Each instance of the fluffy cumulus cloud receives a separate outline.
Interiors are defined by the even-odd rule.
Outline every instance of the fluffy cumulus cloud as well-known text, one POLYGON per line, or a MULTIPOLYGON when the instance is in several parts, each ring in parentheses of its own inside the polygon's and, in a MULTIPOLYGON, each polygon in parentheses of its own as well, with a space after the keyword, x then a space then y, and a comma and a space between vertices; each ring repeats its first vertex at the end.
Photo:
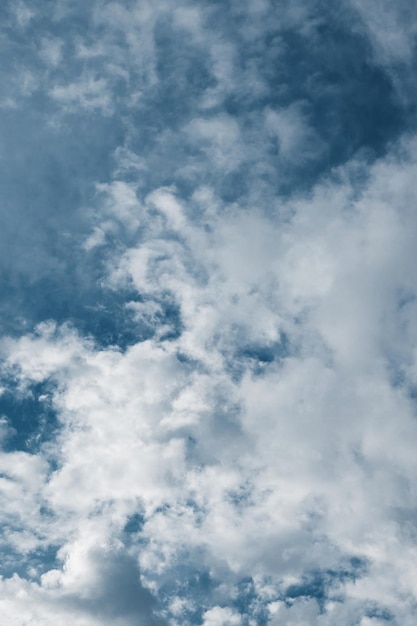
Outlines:
POLYGON ((351 626, 414 625, 417 608, 417 340, 416 213, 417 141, 414 106, 416 77, 414 6, 409 2, 344 0, 340 3, 298 0, 217 1, 77 0, 4 2, 1 7, 1 131, 0 326, 0 622, 2 626, 351 626))

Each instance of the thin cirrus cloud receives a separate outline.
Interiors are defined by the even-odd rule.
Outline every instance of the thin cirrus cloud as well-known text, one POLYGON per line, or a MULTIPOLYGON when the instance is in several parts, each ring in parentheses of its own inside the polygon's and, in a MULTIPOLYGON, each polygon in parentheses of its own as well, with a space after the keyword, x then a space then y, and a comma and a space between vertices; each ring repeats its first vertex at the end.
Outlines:
POLYGON ((2 203, 0 238, 1 305, 0 458, 1 546, 0 613, 6 625, 145 626, 355 625, 413 624, 416 605, 416 413, 417 357, 415 253, 417 148, 412 102, 415 75, 413 9, 407 2, 325 3, 284 0, 277 2, 151 2, 97 0, 90 2, 5 2, 2 8, 1 162, 2 203))

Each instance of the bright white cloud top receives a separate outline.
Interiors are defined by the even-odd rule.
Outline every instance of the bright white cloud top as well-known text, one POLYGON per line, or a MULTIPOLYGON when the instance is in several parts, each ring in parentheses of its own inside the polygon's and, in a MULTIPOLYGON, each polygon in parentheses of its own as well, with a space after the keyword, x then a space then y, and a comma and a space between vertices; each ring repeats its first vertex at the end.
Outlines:
POLYGON ((388 624, 414 626, 417 609, 417 252, 415 86, 417 9, 409 2, 308 2, 301 0, 218 2, 119 0, 27 2, 3 4, 1 47, 8 64, 2 71, 2 207, 0 269, 2 275, 0 417, 1 626, 381 626, 388 624))

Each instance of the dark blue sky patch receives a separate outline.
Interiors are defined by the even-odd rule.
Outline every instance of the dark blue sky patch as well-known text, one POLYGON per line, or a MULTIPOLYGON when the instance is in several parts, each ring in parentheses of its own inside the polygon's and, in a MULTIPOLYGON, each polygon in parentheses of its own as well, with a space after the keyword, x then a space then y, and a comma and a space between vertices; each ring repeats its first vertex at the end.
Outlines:
POLYGON ((366 573, 367 565, 366 561, 358 557, 353 557, 346 561, 345 566, 338 569, 318 570, 305 575, 300 583, 292 585, 287 588, 283 599, 312 598, 316 600, 322 612, 324 609, 325 603, 330 593, 334 593, 335 588, 337 593, 337 586, 349 581, 354 581, 361 577, 366 573))
POLYGON ((211 607, 212 597, 219 585, 219 581, 215 580, 208 570, 202 569, 198 571, 179 565, 176 571, 176 579, 168 581, 160 590, 160 596, 163 605, 168 605, 172 600, 173 595, 178 597, 192 600, 192 606, 185 609, 182 617, 185 623, 196 624, 201 624, 204 612, 211 607))
POLYGON ((48 131, 40 115, 33 113, 27 117, 17 114, 8 119, 3 116, 0 125, 4 131, 3 166, 0 177, 3 193, 3 208, 0 226, 0 262, 2 323, 5 333, 8 325, 13 326, 18 315, 36 323, 41 317, 50 318, 60 309, 74 308, 92 288, 97 294, 97 287, 94 283, 98 270, 97 266, 92 274, 85 258, 80 255, 79 245, 91 226, 80 213, 79 209, 94 191, 93 179, 108 176, 111 160, 108 148, 117 142, 117 130, 105 128, 100 121, 91 124, 79 117, 75 124, 58 132, 48 131))
POLYGON ((270 74, 268 81, 271 86, 271 94, 265 104, 277 108, 288 106, 295 101, 307 102, 310 122, 327 149, 313 161, 304 162, 290 175, 289 190, 296 185, 297 189, 310 185, 329 168, 343 163, 359 150, 365 147, 372 150, 376 156, 380 156, 388 144, 404 129, 409 118, 397 98, 388 76, 383 70, 372 63, 369 46, 365 40, 348 30, 341 24, 330 21, 319 26, 314 39, 307 39, 292 31, 280 34, 279 58, 265 65, 270 74), (285 52, 282 60, 282 48, 285 52))
POLYGON ((116 345, 123 350, 133 343, 147 339, 154 334, 155 329, 135 321, 132 311, 126 308, 127 302, 132 302, 132 293, 126 294, 126 301, 113 292, 100 289, 98 281, 94 283, 93 272, 77 279, 77 272, 73 269, 62 276, 49 277, 27 285, 23 278, 14 285, 3 285, 3 299, 0 308, 2 314, 1 323, 3 333, 13 336, 18 336, 23 332, 30 332, 40 322, 51 319, 59 324, 68 322, 76 329, 82 333, 93 337, 97 345, 104 347, 116 345), (14 316, 19 311, 19 317, 14 316))
POLYGON ((281 341, 265 345, 257 345, 253 344, 241 349, 241 356, 262 363, 272 363, 273 361, 287 357, 289 353, 289 342, 288 337, 283 333, 280 340, 281 341))
POLYGON ((163 341, 172 341, 178 338, 181 334, 183 330, 183 325, 180 308, 175 302, 172 302, 168 297, 168 301, 162 301, 161 304, 162 309, 160 316, 156 316, 156 325, 154 330, 160 325, 162 326, 167 325, 168 327, 167 331, 159 337, 163 341))
POLYGON ((269 612, 266 603, 259 598, 252 578, 248 577, 239 581, 236 586, 236 596, 232 605, 238 612, 240 614, 246 618, 245 623, 255 623, 259 626, 266 626, 270 618, 269 612))
POLYGON ((35 550, 29 553, 27 561, 27 572, 32 579, 38 579, 46 572, 52 569, 60 567, 60 561, 57 556, 58 551, 60 546, 49 545, 47 548, 35 550))
POLYGON ((188 463, 196 465, 200 464, 200 458, 199 453, 198 442, 196 438, 188 434, 185 438, 185 457, 188 463))
POLYGON ((93 338, 97 346, 104 348, 114 345, 123 351, 130 346, 141 341, 144 341, 153 337, 160 319, 173 319, 169 314, 164 318, 162 314, 154 324, 137 321, 134 316, 134 312, 126 305, 132 302, 132 293, 126 293, 125 299, 119 294, 107 290, 95 295, 88 304, 84 300, 84 308, 75 310, 71 322, 80 332, 93 338))
POLYGON ((283 28, 279 18, 283 6, 277 3, 274 14, 269 16, 267 29, 253 43, 242 42, 243 54, 239 56, 241 80, 245 81, 245 68, 248 63, 255 65, 268 90, 266 94, 258 96, 244 83, 225 97, 224 105, 226 112, 239 117, 243 128, 250 129, 250 112, 268 108, 279 111, 297 102, 303 105, 312 128, 322 142, 322 148, 311 158, 306 158, 301 145, 298 159, 282 163, 278 163, 279 147, 266 147, 271 161, 270 182, 284 194, 311 186, 329 168, 343 163, 359 150, 366 148, 377 157, 384 153, 387 146, 411 121, 410 114, 398 97, 388 74, 374 63, 368 41, 351 27, 354 17, 351 13, 343 13, 322 3, 316 10, 317 25, 309 29, 307 37, 294 29, 283 28), (285 180, 282 180, 282 167, 285 167, 285 180))
POLYGON ((323 607, 326 596, 326 580, 319 574, 306 579, 300 584, 290 586, 286 591, 286 600, 292 600, 298 598, 305 597, 312 598, 316 600, 321 608, 323 607))
POLYGON ((142 528, 145 521, 143 514, 139 513, 135 513, 130 516, 129 517, 124 527, 123 532, 129 534, 136 534, 140 532, 142 528))
MULTIPOLYGON (((9 550, 0 549, 0 575, 6 577, 10 577, 15 573, 22 577, 38 581, 43 573, 58 566, 59 562, 57 558, 58 546, 50 546, 31 551, 23 556, 20 552, 9 550)), ((19 531, 14 526, 13 532, 19 531)), ((7 533, 7 528, 1 529, 7 533)))
POLYGON ((171 342, 181 334, 183 327, 179 306, 174 302, 170 294, 162 294, 158 301, 158 311, 149 318, 137 318, 133 309, 129 305, 135 302, 147 302, 136 290, 128 288, 120 288, 116 291, 102 286, 102 280, 105 273, 106 251, 100 248, 96 255, 84 256, 71 252, 72 246, 68 246, 64 256, 57 268, 51 268, 50 272, 36 280, 29 280, 24 274, 16 275, 12 272, 3 271, 3 279, 0 289, 0 328, 5 335, 18 336, 23 332, 30 332, 40 322, 51 319, 59 324, 68 322, 80 332, 93 337, 97 345, 104 347, 114 345, 123 350, 134 343, 152 338, 161 326, 165 326, 166 330, 159 339, 171 342))
POLYGON ((36 454, 46 442, 53 440, 57 435, 59 428, 59 421, 51 400, 53 389, 50 382, 36 384, 23 391, 19 390, 13 381, 6 381, 6 390, 0 397, 0 414, 6 418, 9 426, 13 429, 4 444, 5 451, 12 451, 19 450, 36 454))
POLYGON ((273 364, 279 363, 286 358, 294 351, 294 347, 290 345, 290 341, 288 337, 285 333, 281 333, 279 341, 266 344, 260 344, 252 343, 241 346, 236 352, 233 359, 229 363, 234 380, 238 381, 248 369, 256 376, 260 376, 273 364))
POLYGON ((156 26, 154 34, 157 51, 157 69, 159 81, 154 94, 159 116, 160 132, 168 127, 173 130, 179 130, 195 111, 198 105, 198 98, 202 96, 206 89, 215 85, 215 81, 211 73, 210 61, 205 50, 194 43, 189 33, 179 28, 173 29, 171 16, 164 20, 160 20, 156 26))
POLYGON ((385 608, 374 606, 374 607, 367 609, 365 612, 366 617, 373 619, 377 619, 389 623, 395 622, 395 617, 392 612, 385 608))
MULTIPOLYGON (((124 301, 119 293, 108 293, 106 298, 92 306, 91 315, 79 320, 78 326, 87 334, 92 335, 97 343, 102 346, 114 345, 124 350, 130 345, 152 338, 161 326, 166 326, 167 330, 158 338, 162 341, 171 341, 177 338, 181 334, 182 328, 180 313, 178 307, 170 301, 162 301, 160 310, 152 319, 139 321, 135 319, 134 312, 126 305, 132 302, 131 294, 127 294, 124 301)), ((137 301, 141 301, 136 294, 137 301)))
POLYGON ((253 485, 248 481, 239 486, 238 490, 229 491, 227 494, 227 500, 231 502, 235 507, 240 508, 244 508, 248 506, 253 506, 254 502, 252 497, 253 495, 253 485))
POLYGON ((194 118, 226 113, 239 121, 243 145, 250 148, 259 132, 263 110, 281 111, 297 102, 304 111, 305 120, 310 126, 312 144, 307 151, 300 145, 298 156, 280 159, 280 147, 274 138, 264 148, 265 168, 257 176, 284 194, 309 188, 330 168, 341 164, 359 151, 367 150, 369 158, 379 157, 410 121, 410 115, 397 96, 388 74, 373 62, 371 49, 366 39, 351 28, 353 17, 330 9, 327 5, 317 8, 318 23, 305 37, 294 29, 282 29, 279 4, 268 21, 268 27, 252 42, 242 41, 238 22, 249 18, 240 16, 236 23, 230 21, 230 6, 218 11, 213 6, 206 16, 206 33, 223 34, 225 41, 230 40, 241 52, 235 56, 235 84, 230 85, 215 109, 207 114, 199 108, 199 100, 215 83, 207 54, 167 20, 161 20, 155 30, 158 82, 130 115, 131 125, 129 147, 145 159, 149 170, 141 175, 144 191, 177 180, 179 185, 190 191, 198 184, 212 184, 228 203, 246 196, 253 180, 253 162, 244 162, 234 171, 215 171, 208 167, 200 146, 191 144, 181 130, 194 118), (266 87, 266 93, 258 93, 251 86, 251 75, 247 69, 255 66, 266 87))

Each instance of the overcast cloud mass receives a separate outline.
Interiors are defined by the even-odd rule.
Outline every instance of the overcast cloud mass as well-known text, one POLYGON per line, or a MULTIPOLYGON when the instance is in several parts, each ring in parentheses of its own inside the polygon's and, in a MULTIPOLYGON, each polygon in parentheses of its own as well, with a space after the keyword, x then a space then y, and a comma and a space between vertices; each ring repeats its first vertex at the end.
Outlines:
POLYGON ((417 135, 417 4, 410 0, 3 0, 0 6, 0 187, 0 446, 0 626, 415 626, 417 610, 417 135))

